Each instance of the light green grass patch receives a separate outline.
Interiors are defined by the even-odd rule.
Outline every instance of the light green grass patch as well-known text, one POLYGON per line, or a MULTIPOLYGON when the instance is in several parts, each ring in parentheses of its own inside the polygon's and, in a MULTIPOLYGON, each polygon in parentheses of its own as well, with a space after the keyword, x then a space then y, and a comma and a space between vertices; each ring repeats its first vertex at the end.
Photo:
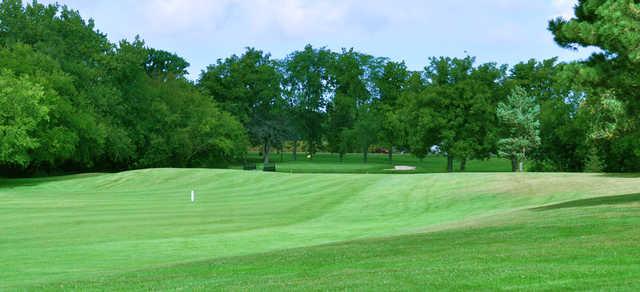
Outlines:
POLYGON ((152 169, 110 174, 83 175, 44 179, 0 180, 0 207, 0 290, 71 287, 78 289, 168 289, 213 287, 242 288, 281 288, 288 287, 324 289, 365 287, 378 288, 417 288, 432 282, 432 288, 472 288, 521 287, 536 288, 535 281, 516 280, 516 275, 569 265, 568 260, 575 259, 579 265, 559 279, 564 279, 559 288, 578 283, 601 261, 617 262, 621 265, 610 270, 623 283, 631 282, 628 256, 639 250, 630 244, 640 214, 635 197, 624 197, 611 204, 577 203, 583 207, 566 207, 541 211, 535 208, 589 198, 640 193, 640 179, 593 174, 489 173, 390 175, 378 174, 297 174, 197 169, 152 169), (595 247, 611 247, 616 253, 607 254, 599 250, 595 261, 580 259, 595 247), (190 202, 189 193, 193 188, 197 194, 196 204, 190 202), (539 250, 558 247, 565 255, 539 250), (528 265, 540 261, 539 266, 528 265))

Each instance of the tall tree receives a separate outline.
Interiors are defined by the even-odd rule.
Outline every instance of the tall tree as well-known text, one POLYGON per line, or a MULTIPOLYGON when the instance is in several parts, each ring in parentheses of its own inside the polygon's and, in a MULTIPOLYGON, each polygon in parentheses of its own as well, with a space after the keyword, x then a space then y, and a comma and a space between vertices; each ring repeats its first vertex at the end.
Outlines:
MULTIPOLYGON (((323 135, 322 126, 325 118, 325 114, 324 110, 327 105, 327 96, 333 89, 333 82, 330 72, 330 67, 334 60, 334 54, 326 48, 315 49, 310 45, 306 45, 304 50, 294 52, 287 56, 284 62, 286 70, 286 76, 284 80, 284 88, 290 104, 298 122, 295 127, 301 134, 300 136, 306 140, 307 144, 307 152, 313 156, 317 150, 319 144, 323 135)), ((297 138, 294 142, 294 160, 297 147, 297 138)))
POLYGON ((540 108, 534 97, 530 96, 522 87, 515 87, 505 102, 499 102, 497 109, 497 116, 506 129, 509 134, 507 137, 503 138, 498 141, 498 147, 500 155, 506 158, 515 159, 519 162, 519 171, 524 171, 524 162, 529 152, 540 144, 540 139, 539 132, 540 124, 539 120, 540 108))
MULTIPOLYGON (((640 2, 632 0, 580 0, 575 7, 575 17, 567 20, 560 18, 550 21, 549 28, 559 45, 568 48, 595 46, 601 49, 573 70, 577 89, 586 93, 586 99, 582 104, 586 112, 602 110, 607 111, 603 106, 611 104, 620 104, 624 109, 624 113, 618 116, 615 128, 610 130, 606 138, 601 138, 591 141, 603 160, 604 169, 608 171, 640 171, 640 148, 636 142, 640 137, 640 120, 636 118, 640 112, 640 46, 640 2)), ((602 126, 596 125, 589 127, 595 129, 602 128, 602 126)))
POLYGON ((356 119, 352 128, 347 132, 346 136, 351 138, 356 147, 363 153, 363 162, 366 163, 368 162, 369 147, 377 142, 377 136, 376 134, 380 125, 380 115, 371 102, 358 106, 356 119))
POLYGON ((447 156, 447 171, 453 171, 454 157, 460 160, 461 171, 465 169, 467 159, 488 157, 495 139, 493 128, 495 121, 495 107, 500 96, 500 89, 505 67, 498 67, 494 64, 484 64, 478 67, 474 67, 474 57, 461 58, 430 58, 430 64, 424 69, 428 81, 427 86, 423 95, 434 108, 430 120, 439 123, 434 126, 438 129, 439 147, 447 156))
POLYGON ((405 88, 402 93, 398 101, 399 115, 402 122, 408 130, 405 143, 412 153, 421 160, 426 157, 432 146, 438 144, 440 137, 439 125, 441 124, 441 115, 437 114, 435 99, 425 90, 426 85, 421 72, 411 72, 405 88))
POLYGON ((405 128, 400 116, 398 107, 398 101, 404 89, 406 83, 409 77, 409 73, 404 62, 395 62, 389 61, 384 66, 382 74, 374 81, 379 91, 379 100, 378 105, 381 122, 379 134, 380 141, 383 142, 388 149, 388 159, 392 162, 394 147, 402 143, 405 138, 405 128))
POLYGON ((348 50, 343 49, 336 59, 330 70, 335 80, 335 97, 327 107, 328 122, 327 127, 327 139, 331 151, 339 152, 341 161, 343 156, 351 146, 357 145, 358 150, 363 150, 363 158, 366 162, 368 146, 372 143, 370 138, 377 136, 376 127, 371 126, 373 106, 373 101, 368 78, 371 68, 368 67, 373 59, 371 56, 359 53, 352 49, 348 50), (368 138, 362 133, 370 128, 374 130, 367 132, 368 138), (358 123, 358 130, 354 132, 354 126, 358 123))
POLYGON ((200 87, 222 105, 222 107, 238 117, 249 133, 252 142, 256 145, 262 145, 264 162, 269 164, 269 156, 272 146, 286 137, 286 123, 279 120, 284 113, 283 108, 285 104, 282 93, 281 84, 282 77, 278 68, 278 64, 267 54, 249 47, 244 54, 238 57, 234 55, 224 60, 219 60, 216 64, 208 66, 201 76, 198 82, 200 87))
POLYGON ((463 105, 467 110, 463 123, 460 128, 460 134, 459 139, 464 142, 459 144, 464 146, 460 151, 454 151, 460 159, 460 171, 466 171, 466 163, 468 159, 486 159, 496 152, 497 133, 496 124, 498 123, 495 112, 498 102, 504 99, 508 93, 505 89, 505 80, 507 65, 499 66, 494 63, 486 63, 473 68, 471 72, 468 80, 459 84, 465 97, 462 101, 463 105))
POLYGON ((340 161, 342 161, 346 153, 350 152, 353 148, 353 141, 354 137, 349 134, 356 120, 356 110, 357 110, 355 98, 340 92, 338 92, 331 101, 327 104, 326 137, 328 143, 329 151, 333 153, 338 153, 340 161))

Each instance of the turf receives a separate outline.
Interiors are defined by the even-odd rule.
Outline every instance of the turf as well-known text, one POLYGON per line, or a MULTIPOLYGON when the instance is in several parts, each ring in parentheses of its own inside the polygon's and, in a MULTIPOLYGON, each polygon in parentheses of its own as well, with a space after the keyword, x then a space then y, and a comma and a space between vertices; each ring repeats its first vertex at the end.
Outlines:
POLYGON ((440 289, 583 289, 637 290, 640 252, 640 178, 610 176, 598 174, 478 173, 395 175, 373 174, 298 174, 196 169, 152 169, 110 174, 75 175, 56 178, 0 180, 0 290, 46 289, 106 290, 245 289, 349 289, 375 290, 440 289), (196 189, 196 204, 189 201, 190 189, 196 189))
MULTIPOLYGON (((344 155, 342 162, 337 154, 327 153, 319 153, 309 160, 304 154, 298 154, 296 160, 293 159, 293 155, 289 153, 278 154, 274 153, 270 155, 270 162, 275 163, 278 172, 297 173, 366 173, 403 174, 428 173, 442 173, 446 172, 447 161, 445 156, 437 155, 430 155, 421 160, 410 154, 395 154, 390 161, 387 154, 372 153, 368 155, 368 162, 364 163, 362 153, 351 153, 344 155), (392 171, 394 165, 402 165, 415 166, 417 170, 411 171, 392 171)), ((508 160, 494 157, 489 159, 479 160, 469 160, 467 163, 466 172, 507 172, 511 171, 511 162, 508 160)), ((253 152, 248 154, 247 161, 257 164, 258 169, 262 169, 262 164, 263 158, 257 153, 253 152)), ((454 161, 455 171, 459 171, 459 160, 454 161)), ((241 169, 243 165, 235 165, 231 168, 241 169)))

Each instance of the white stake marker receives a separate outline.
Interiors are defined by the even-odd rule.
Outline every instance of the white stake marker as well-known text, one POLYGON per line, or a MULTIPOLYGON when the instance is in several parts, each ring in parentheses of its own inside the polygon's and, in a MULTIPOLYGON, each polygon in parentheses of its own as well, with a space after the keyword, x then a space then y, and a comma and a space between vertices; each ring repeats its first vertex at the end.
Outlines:
POLYGON ((191 201, 194 202, 195 202, 195 192, 193 189, 191 192, 191 201))

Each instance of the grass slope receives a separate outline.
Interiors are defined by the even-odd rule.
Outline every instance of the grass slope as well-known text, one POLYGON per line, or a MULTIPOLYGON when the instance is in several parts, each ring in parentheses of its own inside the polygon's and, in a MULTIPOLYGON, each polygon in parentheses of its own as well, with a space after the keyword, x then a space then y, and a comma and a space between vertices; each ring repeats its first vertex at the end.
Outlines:
POLYGON ((378 174, 294 174, 192 169, 154 169, 111 174, 80 175, 46 179, 0 180, 0 290, 37 288, 119 289, 273 288, 330 289, 371 288, 397 289, 422 288, 534 289, 539 288, 638 288, 640 248, 636 243, 640 238, 640 178, 587 174, 514 174, 510 173, 424 174, 395 176, 378 174), (190 189, 197 190, 197 202, 193 205, 188 199, 190 189))

